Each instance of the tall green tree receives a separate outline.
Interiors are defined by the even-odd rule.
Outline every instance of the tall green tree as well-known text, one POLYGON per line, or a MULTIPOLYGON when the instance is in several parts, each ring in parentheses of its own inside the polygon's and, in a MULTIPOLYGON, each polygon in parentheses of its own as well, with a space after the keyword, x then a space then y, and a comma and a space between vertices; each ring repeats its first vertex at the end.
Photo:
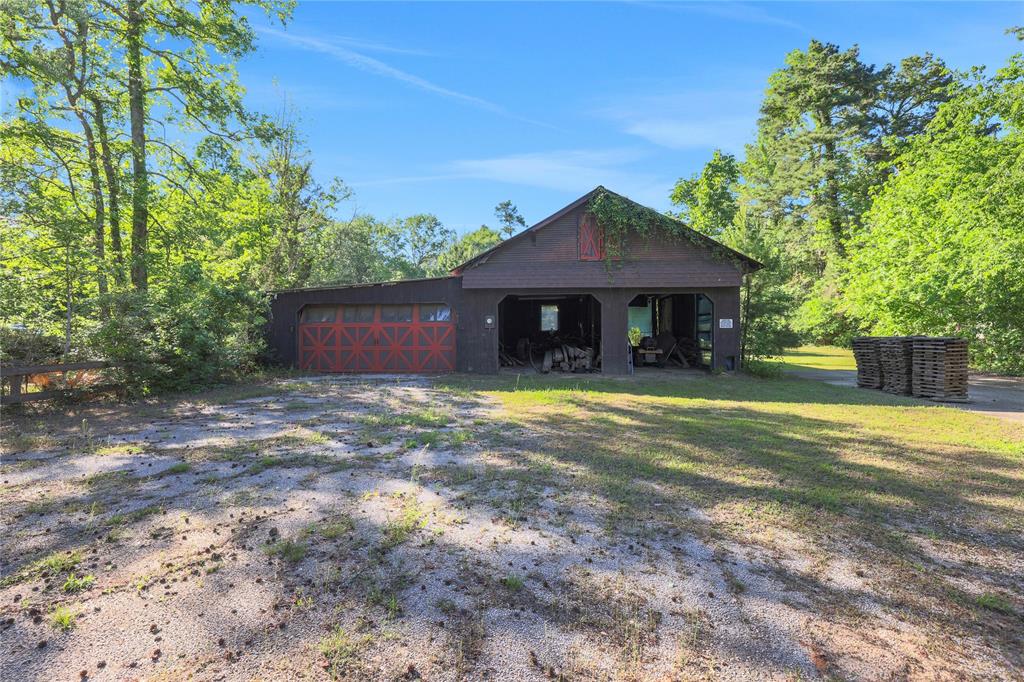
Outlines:
POLYGON ((734 155, 715 150, 711 158, 705 165, 700 174, 696 174, 687 179, 680 178, 676 183, 670 196, 672 203, 680 208, 679 217, 694 229, 709 236, 717 237, 728 227, 732 225, 739 209, 736 187, 740 177, 739 165, 734 155))
POLYGON ((502 235, 485 224, 476 230, 467 233, 450 245, 440 256, 438 260, 438 274, 445 274, 467 261, 502 242, 502 235))
POLYGON ((887 182, 865 218, 866 228, 852 243, 851 258, 846 265, 845 300, 847 309, 871 332, 881 334, 947 334, 969 337, 974 365, 1005 372, 1024 373, 1024 130, 1024 55, 1018 54, 992 78, 976 73, 974 83, 941 107, 923 134, 911 138, 895 163, 897 171, 887 182))
POLYGON ((525 219, 521 216, 516 206, 509 200, 505 200, 496 205, 495 210, 495 216, 498 220, 500 233, 506 238, 513 236, 517 231, 526 227, 525 219))
POLYGON ((878 75, 874 68, 861 62, 857 46, 842 51, 837 45, 812 40, 806 51, 797 50, 786 56, 785 67, 771 74, 761 109, 760 130, 765 139, 773 148, 777 174, 786 192, 787 209, 827 238, 828 252, 820 254, 818 267, 821 272, 830 253, 843 254, 850 224, 860 205, 850 193, 851 182, 856 170, 852 148, 857 140, 866 137, 870 124, 866 114, 877 93, 878 75))

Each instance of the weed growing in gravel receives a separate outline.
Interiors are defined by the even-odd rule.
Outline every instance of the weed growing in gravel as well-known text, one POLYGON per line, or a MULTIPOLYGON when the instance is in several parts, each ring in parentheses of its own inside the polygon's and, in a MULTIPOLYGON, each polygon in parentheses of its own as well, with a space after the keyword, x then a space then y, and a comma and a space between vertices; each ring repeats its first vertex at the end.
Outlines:
POLYGON ((161 475, 176 475, 188 472, 192 467, 186 462, 179 462, 165 469, 161 473, 161 475))
POLYGON ((62 606, 53 611, 50 617, 51 626, 55 629, 65 632, 70 630, 75 627, 77 614, 69 608, 62 606))
POLYGON ((130 443, 118 443, 97 447, 92 454, 103 456, 120 455, 136 455, 141 454, 145 451, 144 447, 138 444, 130 443))
POLYGON ((296 609, 301 610, 307 610, 313 607, 315 601, 313 596, 305 594, 301 587, 296 593, 294 597, 293 603, 296 609))
POLYGON ((44 435, 32 435, 19 433, 5 434, 4 442, 2 450, 6 453, 10 453, 23 452, 33 450, 50 448, 56 446, 56 441, 52 436, 44 435))
POLYGON ((441 411, 434 408, 428 408, 407 413, 391 414, 371 414, 360 416, 360 421, 368 426, 381 428, 401 426, 411 426, 423 428, 435 428, 444 427, 453 420, 450 413, 441 411))
POLYGON ((324 657, 328 665, 328 672, 334 680, 343 678, 349 665, 356 659, 358 654, 369 640, 368 636, 354 637, 350 635, 341 626, 336 626, 329 635, 321 640, 318 647, 320 652, 324 657))
POLYGON ((139 479, 134 476, 127 470, 118 470, 97 473, 86 477, 83 482, 87 487, 94 491, 110 493, 117 492, 126 492, 132 487, 138 483, 139 479))
POLYGON ((142 520, 152 515, 158 514, 162 511, 162 507, 158 505, 151 505, 140 509, 129 512, 116 514, 112 516, 105 521, 105 525, 110 526, 119 526, 134 523, 142 520))
POLYGON ((77 577, 73 572, 67 578, 62 587, 63 591, 67 593, 76 593, 90 588, 95 582, 95 577, 91 575, 85 575, 81 577, 77 577))
POLYGON ((407 450, 419 447, 423 447, 434 446, 441 442, 443 437, 443 433, 436 431, 429 431, 418 434, 411 438, 406 439, 404 446, 407 450))
POLYGON ((520 591, 524 586, 524 582, 522 578, 516 575, 511 574, 501 579, 501 583, 507 588, 512 591, 520 591))
POLYGON ((462 447, 472 440, 472 433, 467 430, 456 430, 450 432, 448 435, 448 443, 454 448, 458 449, 462 447))
POLYGON ((284 462, 281 458, 274 456, 265 456, 260 458, 246 469, 246 474, 251 475, 256 475, 272 467, 281 466, 284 462))
POLYGON ((1010 602, 1000 595, 992 593, 984 593, 975 599, 976 604, 981 607, 1006 614, 1013 614, 1013 608, 1010 602))
POLYGON ((396 518, 390 519, 384 524, 382 545, 383 549, 390 549, 406 541, 413 533, 426 525, 427 515, 414 497, 410 497, 403 503, 401 511, 396 518))
POLYGON ((344 515, 327 519, 316 524, 312 524, 305 530, 306 534, 315 534, 325 539, 331 540, 340 538, 349 534, 354 530, 354 523, 350 517, 344 515))
POLYGON ((265 546, 264 551, 268 556, 277 557, 288 563, 296 563, 302 560, 306 555, 308 548, 305 543, 293 540, 281 540, 265 546))
POLYGON ((42 573, 58 574, 71 571, 78 566, 81 561, 81 555, 75 551, 68 552, 56 552, 45 557, 37 561, 33 566, 35 572, 42 573))

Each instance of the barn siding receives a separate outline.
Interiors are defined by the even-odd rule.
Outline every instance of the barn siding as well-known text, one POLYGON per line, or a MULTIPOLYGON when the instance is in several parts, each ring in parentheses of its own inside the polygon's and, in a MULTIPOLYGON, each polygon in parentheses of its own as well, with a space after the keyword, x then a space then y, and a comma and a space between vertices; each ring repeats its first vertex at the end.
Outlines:
POLYGON ((462 272, 464 289, 520 287, 540 288, 591 287, 596 288, 619 287, 717 287, 740 286, 743 274, 733 262, 713 255, 709 250, 684 240, 632 237, 627 246, 627 257, 609 267, 604 261, 581 261, 578 257, 578 222, 585 208, 580 207, 560 217, 548 225, 504 245, 481 262, 467 268, 462 272))

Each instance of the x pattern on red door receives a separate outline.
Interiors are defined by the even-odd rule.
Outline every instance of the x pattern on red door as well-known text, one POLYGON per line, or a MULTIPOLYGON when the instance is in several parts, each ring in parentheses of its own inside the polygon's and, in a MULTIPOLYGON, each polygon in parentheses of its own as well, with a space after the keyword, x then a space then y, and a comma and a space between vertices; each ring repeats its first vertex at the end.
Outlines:
MULTIPOLYGON (((453 322, 419 322, 419 306, 413 306, 413 322, 381 322, 379 305, 375 310, 373 323, 335 322, 299 323, 299 366, 304 369, 332 372, 406 372, 453 371, 455 367, 455 331, 453 322)), ((338 320, 342 317, 339 309, 338 320)))
POLYGON ((603 233, 597 224, 596 219, 592 214, 587 213, 582 216, 579 225, 579 259, 587 261, 600 260, 605 257, 603 233))

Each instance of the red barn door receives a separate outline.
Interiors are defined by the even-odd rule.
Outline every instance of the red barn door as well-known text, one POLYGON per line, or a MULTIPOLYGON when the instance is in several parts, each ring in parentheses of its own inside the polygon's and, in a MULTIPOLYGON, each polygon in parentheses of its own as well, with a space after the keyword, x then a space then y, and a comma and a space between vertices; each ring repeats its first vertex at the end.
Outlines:
POLYGON ((298 330, 300 368, 328 372, 434 372, 455 371, 455 330, 450 308, 442 304, 307 306, 303 311, 298 330))

